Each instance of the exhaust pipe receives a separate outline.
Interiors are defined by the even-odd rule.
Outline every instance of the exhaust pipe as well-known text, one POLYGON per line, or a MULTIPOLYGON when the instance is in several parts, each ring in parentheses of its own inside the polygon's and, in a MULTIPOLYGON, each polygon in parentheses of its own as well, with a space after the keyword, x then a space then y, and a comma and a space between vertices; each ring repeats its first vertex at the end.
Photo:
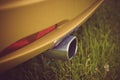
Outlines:
POLYGON ((77 38, 74 36, 69 36, 67 37, 61 41, 55 44, 57 45, 52 49, 48 50, 48 51, 47 54, 48 52, 47 56, 51 58, 59 59, 66 60, 71 60, 76 53, 77 51, 77 38))

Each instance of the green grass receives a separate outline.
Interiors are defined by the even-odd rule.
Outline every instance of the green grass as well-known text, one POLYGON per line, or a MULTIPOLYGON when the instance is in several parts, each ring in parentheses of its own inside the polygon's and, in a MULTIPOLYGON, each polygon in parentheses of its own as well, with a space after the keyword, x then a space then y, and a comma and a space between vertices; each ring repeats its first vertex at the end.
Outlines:
POLYGON ((0 76, 0 80, 119 80, 120 70, 119 65, 120 67, 120 45, 119 47, 120 40, 119 33, 120 33, 119 29, 120 23, 119 24, 120 18, 120 14, 118 14, 119 10, 118 8, 119 8, 117 4, 116 4, 118 0, 114 1, 115 0, 108 1, 110 0, 106 0, 102 6, 101 4, 101 6, 89 20, 85 23, 75 32, 71 35, 76 35, 78 38, 79 43, 78 44, 78 51, 75 57, 70 61, 64 61, 53 59, 46 58, 44 54, 38 56, 29 61, 25 62, 27 63, 22 64, 0 76))

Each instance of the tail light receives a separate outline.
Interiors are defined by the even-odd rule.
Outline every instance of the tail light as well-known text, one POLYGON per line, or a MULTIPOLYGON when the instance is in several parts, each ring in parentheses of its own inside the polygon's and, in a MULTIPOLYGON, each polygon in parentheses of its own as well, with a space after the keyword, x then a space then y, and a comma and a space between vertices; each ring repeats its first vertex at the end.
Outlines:
POLYGON ((41 31, 26 37, 17 41, 6 48, 2 51, 0 53, 0 57, 3 56, 4 56, 19 49, 35 41, 36 40, 37 40, 44 36, 55 29, 57 25, 54 25, 50 27, 41 31))

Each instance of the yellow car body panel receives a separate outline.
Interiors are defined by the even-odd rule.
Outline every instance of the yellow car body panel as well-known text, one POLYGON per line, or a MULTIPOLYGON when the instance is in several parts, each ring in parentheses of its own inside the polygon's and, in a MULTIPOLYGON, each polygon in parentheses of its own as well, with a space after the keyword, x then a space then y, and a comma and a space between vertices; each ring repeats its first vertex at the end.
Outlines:
POLYGON ((0 51, 4 50, 6 47, 15 42, 25 37, 35 33, 39 31, 41 31, 47 28, 52 25, 57 24, 58 24, 57 28, 53 31, 43 37, 38 40, 35 41, 30 44, 7 55, 0 57, 0 72, 2 72, 28 60, 33 57, 47 50, 55 45, 55 43, 67 35, 72 31, 82 24, 83 22, 87 20, 87 19, 97 8, 103 1, 104 0, 17 0, 1 0, 0 3, 1 4, 0 7, 0 51))

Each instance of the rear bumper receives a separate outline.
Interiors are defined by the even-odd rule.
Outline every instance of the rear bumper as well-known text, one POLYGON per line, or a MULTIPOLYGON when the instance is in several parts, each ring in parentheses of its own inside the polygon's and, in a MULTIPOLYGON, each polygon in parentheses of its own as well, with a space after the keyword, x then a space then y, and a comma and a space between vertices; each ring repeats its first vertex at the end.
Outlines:
POLYGON ((91 15, 103 1, 104 0, 98 0, 95 2, 83 12, 76 17, 71 20, 67 21, 66 21, 62 24, 58 26, 55 30, 46 35, 40 39, 20 49, 12 53, 0 58, 0 72, 2 72, 15 66, 30 59, 31 58, 38 55, 39 54, 49 49, 55 45, 55 43, 63 38, 68 35, 79 26, 88 19, 91 15))

